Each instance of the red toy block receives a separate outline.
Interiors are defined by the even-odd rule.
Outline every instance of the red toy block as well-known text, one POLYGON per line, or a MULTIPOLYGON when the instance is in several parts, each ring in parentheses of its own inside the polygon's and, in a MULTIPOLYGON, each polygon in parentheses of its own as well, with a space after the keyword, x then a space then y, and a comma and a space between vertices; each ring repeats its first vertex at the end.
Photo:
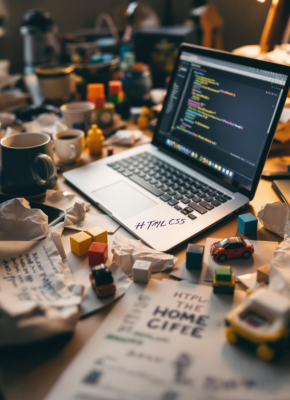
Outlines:
POLYGON ((90 247, 88 252, 89 260, 89 264, 95 266, 93 265, 98 265, 102 264, 106 262, 108 257, 108 244, 106 243, 93 242, 90 247))

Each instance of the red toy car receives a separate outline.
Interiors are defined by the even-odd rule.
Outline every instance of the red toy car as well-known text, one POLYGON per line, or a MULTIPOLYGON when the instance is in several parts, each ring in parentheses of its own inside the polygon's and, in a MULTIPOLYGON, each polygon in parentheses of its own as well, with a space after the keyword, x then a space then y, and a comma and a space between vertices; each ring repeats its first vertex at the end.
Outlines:
POLYGON ((222 262, 230 258, 236 258, 241 257, 245 259, 249 258, 254 252, 254 248, 252 244, 249 240, 243 239, 239 237, 230 237, 214 243, 210 247, 210 252, 213 259, 222 262))

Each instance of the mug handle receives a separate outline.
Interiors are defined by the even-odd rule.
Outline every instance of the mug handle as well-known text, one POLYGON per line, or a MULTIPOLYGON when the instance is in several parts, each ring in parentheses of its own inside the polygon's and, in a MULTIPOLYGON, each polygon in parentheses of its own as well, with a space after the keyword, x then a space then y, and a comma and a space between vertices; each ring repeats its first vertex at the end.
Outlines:
POLYGON ((71 150, 69 158, 70 158, 70 160, 74 159, 76 156, 76 146, 73 144, 69 144, 69 149, 71 150))
POLYGON ((41 186, 44 186, 52 182, 54 178, 55 173, 55 169, 54 164, 52 160, 48 155, 44 154, 39 154, 34 158, 34 162, 37 163, 40 159, 44 164, 46 169, 47 177, 45 180, 40 178, 40 177, 35 171, 34 174, 34 178, 37 184, 41 186))

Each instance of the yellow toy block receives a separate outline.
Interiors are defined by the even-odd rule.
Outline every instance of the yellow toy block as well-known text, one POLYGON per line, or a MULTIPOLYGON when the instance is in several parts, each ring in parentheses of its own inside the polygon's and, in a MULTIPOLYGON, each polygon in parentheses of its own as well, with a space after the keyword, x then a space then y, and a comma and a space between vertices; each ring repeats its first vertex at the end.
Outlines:
POLYGON ((106 243, 108 243, 108 234, 106 230, 100 226, 97 225, 97 226, 91 228, 86 231, 86 233, 92 237, 93 242, 106 243))
POLYGON ((88 251, 92 242, 92 238, 91 236, 84 232, 78 232, 80 233, 75 234, 70 237, 70 241, 71 251, 78 256, 82 256, 88 253, 88 251))

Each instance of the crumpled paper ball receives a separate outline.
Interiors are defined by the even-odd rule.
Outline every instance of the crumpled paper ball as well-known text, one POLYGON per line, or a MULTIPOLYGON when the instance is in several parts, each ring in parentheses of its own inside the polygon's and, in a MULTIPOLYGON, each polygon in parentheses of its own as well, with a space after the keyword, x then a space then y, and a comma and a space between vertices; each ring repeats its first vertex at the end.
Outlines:
POLYGON ((65 227, 75 224, 76 224, 84 220, 86 215, 86 209, 84 203, 76 202, 71 210, 67 212, 65 217, 64 226, 65 227))
POLYGON ((287 204, 280 202, 276 202, 271 204, 266 204, 262 206, 257 215, 259 220, 264 227, 266 229, 277 234, 278 235, 283 238, 285 231, 285 226, 288 230, 289 220, 289 207, 287 204))
POLYGON ((173 267, 177 263, 178 259, 172 255, 155 250, 147 246, 143 245, 140 240, 130 239, 124 237, 120 235, 116 235, 113 242, 112 249, 113 256, 112 260, 129 276, 133 275, 132 274, 132 269, 134 264, 136 260, 150 261, 152 268, 152 272, 160 272, 173 267))
POLYGON ((47 236, 48 234, 48 217, 41 209, 31 209, 28 201, 23 198, 15 198, 0 204, 0 240, 19 240, 21 241, 38 240, 47 236))
POLYGON ((274 253, 274 257, 270 262, 269 283, 269 287, 273 290, 278 292, 289 297, 290 297, 290 267, 289 263, 290 255, 290 236, 286 235, 285 236, 284 240, 279 244, 274 253))
POLYGON ((90 203, 87 202, 83 200, 76 195, 67 191, 63 191, 47 190, 46 193, 46 198, 44 204, 64 210, 66 212, 68 212, 73 209, 76 202, 81 203, 83 203, 85 207, 85 210, 88 211, 90 207, 90 203))

